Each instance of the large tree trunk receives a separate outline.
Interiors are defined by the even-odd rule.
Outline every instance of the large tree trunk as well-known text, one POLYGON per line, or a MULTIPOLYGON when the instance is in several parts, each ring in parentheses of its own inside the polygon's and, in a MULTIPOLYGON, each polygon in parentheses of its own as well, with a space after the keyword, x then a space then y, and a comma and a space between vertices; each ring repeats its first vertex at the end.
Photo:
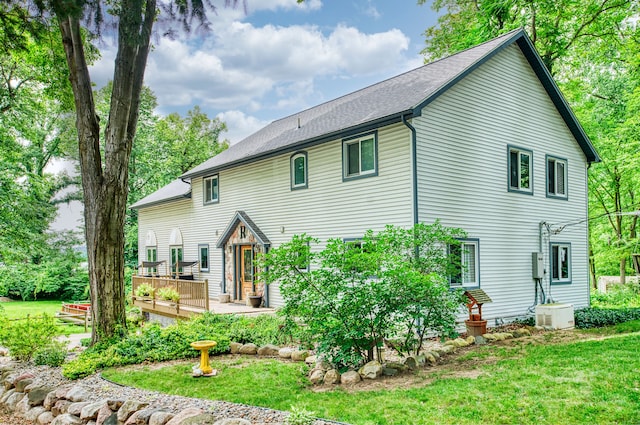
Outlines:
POLYGON ((126 328, 124 290, 124 224, 128 191, 128 164, 137 123, 140 95, 149 48, 149 41, 156 9, 156 0, 123 0, 118 32, 118 53, 116 57, 110 111, 104 138, 104 164, 101 156, 99 119, 96 115, 90 78, 83 48, 78 17, 57 9, 75 100, 80 162, 84 201, 84 212, 93 324, 92 331, 92 342, 111 337, 126 328))

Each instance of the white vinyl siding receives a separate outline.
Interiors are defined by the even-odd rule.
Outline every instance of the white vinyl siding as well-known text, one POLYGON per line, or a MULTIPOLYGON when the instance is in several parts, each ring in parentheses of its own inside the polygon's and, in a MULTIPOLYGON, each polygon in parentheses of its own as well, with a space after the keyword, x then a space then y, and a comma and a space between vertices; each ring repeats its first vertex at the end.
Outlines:
MULTIPOLYGON (((220 293, 222 282, 222 252, 215 245, 238 209, 244 211, 271 241, 271 249, 290 240, 294 234, 306 233, 320 239, 323 245, 328 238, 351 238, 364 234, 367 229, 382 230, 388 224, 412 226, 412 203, 411 168, 406 165, 411 163, 411 135, 407 127, 401 124, 380 128, 377 133, 377 169, 379 178, 355 180, 343 185, 342 138, 309 148, 306 152, 309 164, 307 180, 314 183, 305 190, 291 190, 291 152, 219 172, 219 178, 224 181, 225 194, 215 208, 207 208, 203 201, 203 178, 195 178, 192 182, 192 199, 173 201, 139 210, 139 235, 145 235, 148 230, 155 230, 159 245, 165 242, 172 227, 180 227, 183 237, 185 260, 198 260, 198 244, 209 243, 210 271, 201 273, 201 277, 209 280, 210 296, 215 297, 220 293), (256 190, 256 181, 260 181, 260 190, 256 190)), ((268 288, 270 306, 283 306, 277 284, 268 288)), ((226 291, 232 293, 233 275, 226 278, 226 291)), ((168 245, 166 254, 159 251, 159 259, 168 259, 168 245)))
MULTIPOLYGON (((494 301, 483 306, 483 316, 487 319, 522 316, 534 301, 535 287, 531 273, 531 253, 542 249, 547 273, 542 283, 546 291, 550 286, 550 242, 571 242, 571 285, 553 285, 552 295, 554 300, 573 304, 577 309, 589 304, 587 226, 587 185, 585 156, 518 47, 514 45, 504 49, 423 109, 422 115, 411 120, 417 131, 419 221, 429 223, 439 218, 443 225, 459 227, 483 242, 479 254, 481 287, 494 301), (531 196, 516 196, 505 188, 508 161, 507 146, 521 146, 532 153, 531 184, 534 189, 546 186, 546 155, 553 154, 568 161, 566 180, 572 194, 564 203, 548 198, 545 190, 535 190, 531 196), (540 249, 541 221, 549 224, 576 223, 557 234, 549 234, 543 225, 543 243, 540 249)), ((550 226, 556 230, 562 226, 550 226)))

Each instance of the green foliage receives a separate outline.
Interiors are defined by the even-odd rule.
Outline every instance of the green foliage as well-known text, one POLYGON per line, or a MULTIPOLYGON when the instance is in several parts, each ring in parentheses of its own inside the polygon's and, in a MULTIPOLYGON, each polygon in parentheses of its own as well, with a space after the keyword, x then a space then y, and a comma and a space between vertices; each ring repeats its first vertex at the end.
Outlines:
POLYGON ((61 366, 65 360, 67 353, 67 346, 66 342, 53 340, 51 343, 41 347, 36 350, 33 355, 33 362, 37 365, 45 365, 53 367, 61 366))
POLYGON ((602 293, 595 291, 591 293, 591 306, 597 308, 640 308, 640 286, 637 284, 628 284, 624 285, 614 285, 608 288, 607 293, 602 293))
POLYGON ((83 258, 71 248, 67 248, 62 251, 52 249, 49 253, 51 257, 44 258, 38 264, 22 263, 16 263, 0 267, 0 295, 25 300, 34 300, 39 298, 50 299, 79 300, 88 298, 88 275, 86 269, 80 265, 83 258))
POLYGON ((299 408, 293 405, 291 408, 290 414, 286 417, 285 422, 286 425, 311 425, 315 420, 314 416, 314 412, 309 411, 303 408, 299 408))
POLYGON ((12 321, 8 319, 4 315, 0 315, 0 345, 7 347, 12 357, 21 361, 28 361, 42 347, 51 345, 54 337, 60 334, 53 317, 48 315, 43 315, 12 321))
POLYGON ((135 295, 141 297, 149 297, 153 295, 155 290, 153 286, 153 285, 146 283, 142 283, 136 288, 135 295))
POLYGON ((593 308, 584 308, 575 311, 575 324, 576 328, 583 329, 595 328, 615 325, 634 320, 640 319, 640 308, 607 309, 593 308))
POLYGON ((323 250, 311 250, 318 241, 306 235, 294 236, 292 240, 271 251, 259 260, 259 268, 266 271, 260 276, 267 284, 278 281, 285 305, 281 311, 290 322, 298 319, 304 323, 317 345, 318 352, 339 368, 357 367, 373 357, 373 351, 379 351, 384 339, 400 336, 404 342, 401 349, 405 355, 409 351, 419 352, 423 338, 428 331, 445 334, 453 331, 457 312, 463 303, 461 292, 449 289, 448 277, 457 265, 447 253, 447 245, 460 244, 456 238, 464 235, 460 229, 448 229, 436 223, 432 225, 420 224, 411 229, 388 226, 381 232, 368 231, 359 242, 347 242, 337 239, 329 240, 323 250))
POLYGON ((176 288, 172 287, 162 287, 157 290, 157 294, 156 294, 159 299, 164 300, 170 301, 176 303, 180 300, 180 295, 176 288))
POLYGON ((158 323, 151 323, 134 332, 130 332, 125 338, 106 341, 86 350, 75 359, 63 365, 63 375, 71 380, 90 375, 99 369, 114 366, 198 357, 198 352, 191 347, 189 343, 200 340, 214 340, 218 344, 209 351, 211 355, 228 353, 230 341, 238 341, 238 337, 245 342, 252 342, 260 345, 278 342, 282 321, 275 316, 263 315, 252 318, 230 315, 215 315, 208 312, 186 321, 180 321, 163 329, 158 323))

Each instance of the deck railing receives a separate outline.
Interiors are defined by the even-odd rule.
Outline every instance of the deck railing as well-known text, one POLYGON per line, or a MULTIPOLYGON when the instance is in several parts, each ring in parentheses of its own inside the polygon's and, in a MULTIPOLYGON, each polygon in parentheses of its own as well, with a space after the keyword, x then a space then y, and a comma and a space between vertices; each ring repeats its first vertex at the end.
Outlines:
POLYGON ((186 317, 196 313, 209 310, 208 280, 201 281, 193 280, 175 279, 170 276, 153 277, 143 276, 132 276, 132 296, 134 305, 138 306, 147 311, 186 317), (181 295, 177 302, 162 299, 157 296, 158 289, 167 287, 173 288, 181 295), (137 288, 143 283, 154 287, 153 293, 148 296, 136 296, 137 288))

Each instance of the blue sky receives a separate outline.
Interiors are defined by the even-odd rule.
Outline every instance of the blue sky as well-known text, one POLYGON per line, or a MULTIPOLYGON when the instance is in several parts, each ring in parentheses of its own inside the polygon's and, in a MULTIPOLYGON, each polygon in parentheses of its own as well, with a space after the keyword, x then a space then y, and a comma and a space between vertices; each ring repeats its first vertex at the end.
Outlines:
MULTIPOLYGON (((227 123, 228 131, 222 136, 235 143, 273 121, 422 65, 423 59, 419 53, 424 47, 424 30, 437 22, 437 16, 428 3, 418 7, 416 0, 308 0, 300 6, 293 0, 247 0, 248 11, 219 8, 216 14, 209 15, 213 30, 204 36, 175 40, 159 39, 150 55, 144 81, 156 94, 159 104, 156 113, 163 115, 176 111, 185 116, 187 111, 197 105, 211 117, 218 117, 227 123)), ((102 58, 90 68, 92 79, 98 88, 112 78, 115 50, 106 43, 100 47, 102 58)), ((74 229, 81 224, 81 204, 74 202, 60 207, 54 229, 74 229)), ((213 0, 214 4, 220 4, 223 0, 213 0)), ((66 164, 58 164, 56 168, 63 168, 66 164)))
MULTIPOLYGON (((216 116, 227 122, 230 131, 224 136, 234 143, 272 121, 422 65, 422 58, 419 53, 424 46, 423 30, 436 23, 436 15, 429 5, 418 6, 415 0, 308 0, 299 6, 295 0, 247 0, 248 11, 220 8, 210 16, 213 30, 205 36, 179 40, 159 40, 149 58, 145 82, 158 95, 160 115, 178 111, 182 114, 197 104, 210 116, 216 116)), ((93 79, 100 87, 112 76, 114 51, 102 46, 103 59, 92 68, 93 79)), ((214 0, 214 4, 221 4, 222 0, 214 0)))

